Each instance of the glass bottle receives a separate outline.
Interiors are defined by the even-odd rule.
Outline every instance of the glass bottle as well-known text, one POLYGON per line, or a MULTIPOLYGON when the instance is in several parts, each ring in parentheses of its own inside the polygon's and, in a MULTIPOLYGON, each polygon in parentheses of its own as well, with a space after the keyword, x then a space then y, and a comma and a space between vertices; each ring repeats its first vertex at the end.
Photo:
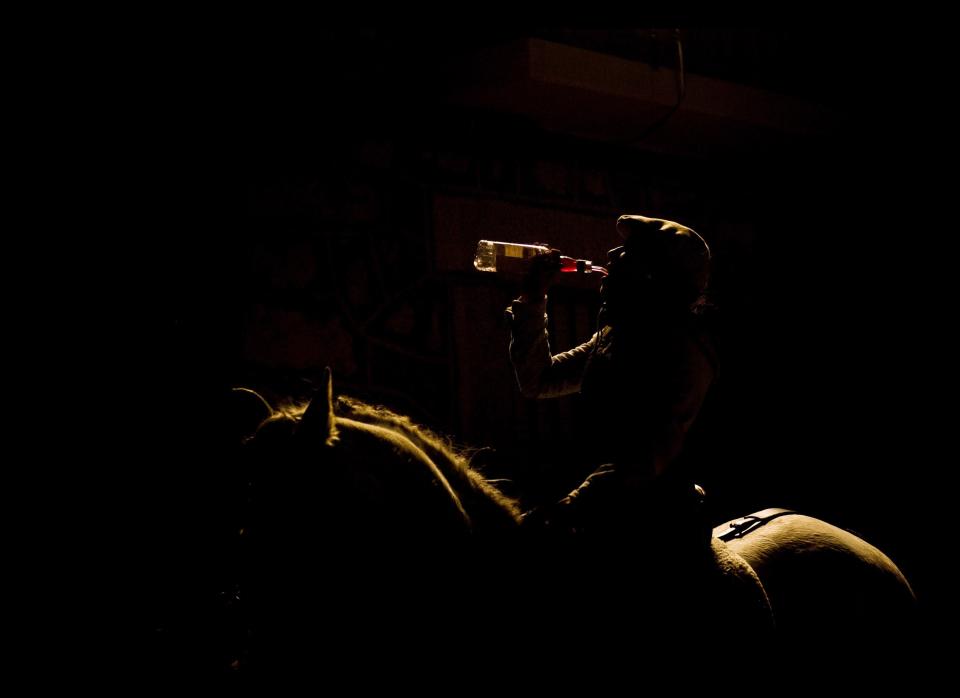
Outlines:
MULTIPOLYGON (((498 260, 502 268, 504 260, 518 261, 530 258, 540 254, 550 254, 550 248, 545 245, 540 245, 484 240, 479 240, 474 259, 474 266, 477 270, 487 272, 498 272, 498 260)), ((575 259, 568 256, 560 255, 560 261, 561 265, 559 271, 564 272, 599 273, 606 276, 607 271, 604 267, 592 264, 590 260, 575 259)))

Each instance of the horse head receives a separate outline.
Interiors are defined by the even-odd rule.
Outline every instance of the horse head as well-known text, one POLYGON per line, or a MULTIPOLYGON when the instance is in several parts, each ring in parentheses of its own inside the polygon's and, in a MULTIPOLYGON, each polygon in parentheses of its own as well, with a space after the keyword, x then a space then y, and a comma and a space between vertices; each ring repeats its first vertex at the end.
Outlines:
POLYGON ((327 368, 321 386, 307 403, 273 407, 260 398, 270 411, 244 445, 254 507, 262 529, 282 524, 290 530, 283 535, 304 534, 334 539, 412 545, 471 536, 515 526, 519 516, 515 505, 470 468, 465 458, 437 436, 384 408, 376 407, 348 398, 334 399, 332 373, 327 368))

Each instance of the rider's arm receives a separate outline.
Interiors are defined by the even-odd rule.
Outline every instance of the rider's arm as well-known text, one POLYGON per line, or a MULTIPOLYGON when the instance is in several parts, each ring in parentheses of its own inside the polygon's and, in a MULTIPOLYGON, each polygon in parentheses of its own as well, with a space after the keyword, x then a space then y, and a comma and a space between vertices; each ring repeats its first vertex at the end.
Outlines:
POLYGON ((520 299, 514 301, 506 311, 511 330, 510 356, 521 392, 524 396, 532 398, 552 398, 579 392, 585 365, 596 343, 596 333, 590 340, 568 351, 555 355, 551 354, 547 329, 546 298, 535 302, 526 302, 520 299))

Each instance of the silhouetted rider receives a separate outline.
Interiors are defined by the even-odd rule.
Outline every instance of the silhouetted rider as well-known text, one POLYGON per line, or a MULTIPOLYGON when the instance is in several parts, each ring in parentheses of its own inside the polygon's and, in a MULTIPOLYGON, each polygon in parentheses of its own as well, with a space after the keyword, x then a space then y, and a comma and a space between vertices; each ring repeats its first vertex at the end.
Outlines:
POLYGON ((546 294, 558 266, 558 254, 544 255, 532 259, 521 296, 507 309, 511 322, 510 354, 522 394, 532 398, 556 397, 579 392, 586 403, 587 431, 599 465, 580 486, 557 504, 535 511, 531 518, 586 530, 634 533, 639 527, 660 537, 693 536, 705 542, 709 530, 700 522, 699 503, 692 482, 677 464, 687 432, 699 412, 715 374, 716 355, 700 314, 710 269, 710 249, 694 230, 672 221, 625 214, 616 223, 624 244, 609 252, 608 276, 600 287, 603 301, 597 331, 588 341, 564 353, 552 355, 546 325, 546 294))

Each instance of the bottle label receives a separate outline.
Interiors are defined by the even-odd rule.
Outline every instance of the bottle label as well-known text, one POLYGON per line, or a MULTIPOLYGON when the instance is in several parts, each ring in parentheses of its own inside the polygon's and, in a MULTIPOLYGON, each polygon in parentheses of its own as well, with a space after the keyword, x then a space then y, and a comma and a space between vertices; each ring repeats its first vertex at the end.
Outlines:
POLYGON ((524 250, 523 246, 519 245, 515 245, 505 244, 503 247, 503 255, 507 257, 522 258, 524 257, 524 250))

